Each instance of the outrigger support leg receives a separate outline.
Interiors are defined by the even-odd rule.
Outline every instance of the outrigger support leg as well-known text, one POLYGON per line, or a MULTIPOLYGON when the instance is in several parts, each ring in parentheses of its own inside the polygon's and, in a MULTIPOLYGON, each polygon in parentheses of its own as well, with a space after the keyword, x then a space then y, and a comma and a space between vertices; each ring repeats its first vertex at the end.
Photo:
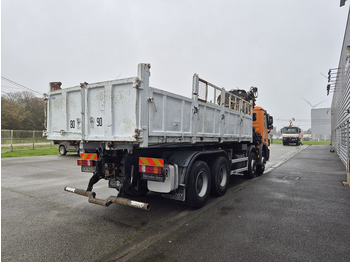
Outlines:
POLYGON ((92 191, 93 187, 93 185, 97 183, 101 178, 98 174, 94 173, 92 177, 90 178, 86 192, 87 191, 92 191))
POLYGON ((107 207, 112 204, 114 203, 133 207, 145 210, 149 210, 150 208, 150 204, 136 201, 117 196, 111 196, 107 199, 105 200, 96 198, 96 193, 92 191, 94 183, 95 185, 102 177, 96 173, 94 173, 92 177, 91 177, 88 185, 87 190, 80 189, 71 187, 65 187, 64 190, 68 192, 74 193, 83 196, 88 197, 88 202, 91 203, 107 207))

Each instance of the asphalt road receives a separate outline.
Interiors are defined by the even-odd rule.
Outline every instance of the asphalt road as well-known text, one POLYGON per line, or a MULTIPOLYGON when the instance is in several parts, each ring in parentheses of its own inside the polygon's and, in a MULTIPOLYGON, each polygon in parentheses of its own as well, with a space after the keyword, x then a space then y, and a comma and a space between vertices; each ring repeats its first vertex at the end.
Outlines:
POLYGON ((329 152, 329 146, 311 146, 283 165, 238 191, 231 193, 229 197, 215 204, 192 220, 188 220, 171 233, 144 249, 136 255, 129 255, 130 261, 153 261, 272 261, 349 261, 350 233, 350 189, 343 186, 341 182, 346 176, 344 167, 335 154, 329 152))
MULTIPOLYGON (((263 188, 268 188, 269 193, 281 198, 289 205, 288 194, 272 192, 269 183, 283 186, 285 181, 276 180, 273 175, 288 166, 286 165, 314 147, 271 145, 271 160, 268 164, 266 172, 262 177, 251 180, 246 180, 240 176, 232 176, 227 194, 219 198, 212 198, 204 208, 197 210, 186 207, 182 203, 162 198, 155 194, 149 194, 140 200, 151 203, 151 211, 145 211, 119 205, 112 205, 107 208, 87 203, 87 198, 62 191, 66 185, 85 189, 91 173, 82 173, 76 165, 77 155, 16 158, 2 159, 1 176, 2 218, 1 235, 2 261, 157 261, 176 261, 176 252, 181 249, 185 260, 195 254, 193 261, 199 261, 198 257, 208 261, 215 261, 208 253, 221 248, 228 249, 226 243, 230 243, 234 240, 233 236, 241 236, 244 243, 248 244, 252 235, 258 232, 257 239, 264 239, 266 243, 270 243, 272 236, 266 236, 260 232, 249 231, 246 236, 244 231, 238 232, 228 230, 231 224, 245 227, 250 226, 239 221, 242 209, 250 207, 250 216, 255 216, 255 210, 264 205, 252 197, 263 188), (222 239, 213 246, 199 245, 196 240, 203 241, 209 239, 222 239), (240 203, 241 207, 237 209, 232 207, 231 203, 240 203), (210 225, 220 225, 221 230, 210 225), (243 193, 249 196, 238 196, 243 193), (170 247, 171 253, 166 252, 170 247), (222 234, 229 231, 231 234, 222 234), (162 247, 164 251, 158 252, 162 247), (263 186, 259 187, 260 182, 263 186)), ((93 188, 99 198, 106 198, 117 193, 114 189, 108 189, 106 181, 101 181, 93 188)), ((252 223, 262 223, 262 219, 271 219, 262 213, 258 213, 259 220, 252 221, 252 223)), ((229 254, 224 252, 221 261, 233 261, 225 256, 229 254)), ((271 229, 278 235, 280 227, 271 229)), ((278 210, 276 206, 276 215, 272 217, 278 219, 278 210)), ((344 224, 344 230, 349 230, 349 225, 344 224)), ((285 172, 296 170, 294 166, 285 172)), ((298 168, 305 171, 305 165, 298 168)), ((296 225, 292 223, 291 232, 296 225)), ((239 249, 240 245, 231 250, 239 249)))

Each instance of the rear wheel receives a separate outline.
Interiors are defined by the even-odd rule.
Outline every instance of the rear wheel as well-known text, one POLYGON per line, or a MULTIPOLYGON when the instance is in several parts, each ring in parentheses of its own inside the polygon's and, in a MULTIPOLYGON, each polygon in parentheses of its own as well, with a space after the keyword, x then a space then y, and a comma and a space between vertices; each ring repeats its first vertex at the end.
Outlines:
POLYGON ((256 154, 253 152, 251 152, 248 158, 248 170, 244 172, 244 176, 249 179, 251 179, 255 177, 256 176, 257 162, 256 154))
POLYGON ((211 178, 212 186, 211 190, 214 195, 221 196, 225 194, 228 186, 229 180, 229 176, 228 163, 226 158, 221 156, 217 158, 211 166, 211 178))
POLYGON ((265 170, 265 161, 266 163, 265 157, 262 157, 261 161, 262 162, 257 165, 256 174, 257 176, 261 176, 264 172, 265 170))
POLYGON ((197 208, 203 207, 205 205, 210 194, 211 179, 210 170, 208 166, 205 162, 201 161, 197 161, 193 166, 190 172, 188 180, 188 184, 186 190, 186 202, 189 206, 197 208))
POLYGON ((64 145, 60 145, 59 148, 59 152, 61 156, 67 155, 66 154, 67 152, 65 146, 64 145))

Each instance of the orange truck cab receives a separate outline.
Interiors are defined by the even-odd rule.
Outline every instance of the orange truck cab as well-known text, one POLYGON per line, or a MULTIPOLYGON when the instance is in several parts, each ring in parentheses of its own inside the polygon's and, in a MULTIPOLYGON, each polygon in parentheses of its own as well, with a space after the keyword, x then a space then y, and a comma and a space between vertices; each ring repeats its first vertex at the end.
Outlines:
POLYGON ((268 114, 266 110, 259 106, 255 106, 253 110, 253 133, 254 137, 253 138, 254 142, 257 146, 256 147, 258 151, 258 160, 259 164, 257 168, 260 168, 259 173, 263 173, 265 166, 266 161, 268 161, 270 153, 269 152, 270 141, 269 136, 270 131, 273 129, 273 117, 268 114))
POLYGON ((261 136, 262 141, 265 145, 270 146, 269 132, 273 127, 273 117, 268 114, 266 110, 259 106, 255 106, 253 112, 253 126, 255 129, 255 133, 256 133, 261 136))

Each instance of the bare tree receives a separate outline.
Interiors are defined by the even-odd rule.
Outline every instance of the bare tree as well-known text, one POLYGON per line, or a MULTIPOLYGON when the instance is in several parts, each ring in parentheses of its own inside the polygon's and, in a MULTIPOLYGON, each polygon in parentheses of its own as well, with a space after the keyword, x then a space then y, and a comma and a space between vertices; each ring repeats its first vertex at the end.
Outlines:
POLYGON ((42 130, 44 127, 44 117, 45 103, 43 98, 35 97, 33 93, 26 91, 22 91, 24 92, 7 93, 1 97, 1 128, 4 129, 27 130, 42 130))

